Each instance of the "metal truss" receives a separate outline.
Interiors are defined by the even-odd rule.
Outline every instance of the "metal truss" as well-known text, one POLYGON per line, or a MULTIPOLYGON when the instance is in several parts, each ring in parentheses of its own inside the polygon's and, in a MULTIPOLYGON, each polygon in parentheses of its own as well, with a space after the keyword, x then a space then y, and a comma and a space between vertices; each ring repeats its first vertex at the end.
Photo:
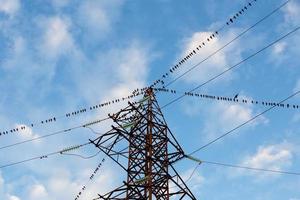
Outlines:
POLYGON ((115 123, 110 131, 97 138, 91 142, 120 166, 127 174, 127 180, 123 182, 123 185, 104 195, 99 194, 97 199, 114 200, 147 200, 192 199, 196 199, 177 172, 173 165, 176 162, 180 160, 185 156, 184 152, 168 127, 165 120, 152 89, 150 87, 145 93, 144 97, 141 101, 132 103, 129 102, 129 106, 121 110, 117 113, 109 116, 115 123))

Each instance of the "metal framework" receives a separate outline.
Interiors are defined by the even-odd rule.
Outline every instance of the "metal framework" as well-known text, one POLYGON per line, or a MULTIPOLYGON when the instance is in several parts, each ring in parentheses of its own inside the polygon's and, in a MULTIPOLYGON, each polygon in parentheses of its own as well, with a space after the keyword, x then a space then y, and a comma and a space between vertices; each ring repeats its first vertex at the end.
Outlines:
POLYGON ((174 168, 173 164, 185 156, 184 152, 169 129, 156 99, 152 89, 150 88, 145 91, 144 97, 140 102, 129 103, 129 106, 121 110, 117 113, 113 115, 109 115, 116 125, 109 131, 91 142, 114 161, 123 169, 127 172, 127 180, 123 182, 122 186, 104 195, 99 194, 97 199, 116 200, 150 200, 155 199, 159 200, 180 199, 196 199, 192 193, 174 168))

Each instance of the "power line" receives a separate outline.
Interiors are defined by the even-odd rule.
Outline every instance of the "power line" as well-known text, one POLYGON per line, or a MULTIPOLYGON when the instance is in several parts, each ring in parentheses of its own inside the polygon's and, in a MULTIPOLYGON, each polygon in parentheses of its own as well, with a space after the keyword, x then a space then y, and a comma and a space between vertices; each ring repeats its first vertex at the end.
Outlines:
POLYGON ((69 133, 74 130, 76 129, 83 128, 87 127, 91 125, 105 121, 111 118, 108 117, 107 118, 103 118, 98 120, 87 123, 77 126, 72 127, 68 129, 65 129, 58 131, 45 135, 41 136, 26 140, 19 142, 4 146, 0 147, 0 150, 4 149, 9 148, 23 144, 34 141, 39 140, 53 136, 61 134, 65 134, 69 133))
POLYGON ((260 100, 256 100, 249 98, 242 98, 238 97, 238 95, 235 97, 231 96, 233 97, 215 95, 203 94, 204 93, 187 92, 179 91, 174 89, 158 88, 154 88, 154 91, 157 91, 171 94, 175 95, 179 93, 183 94, 190 97, 197 97, 201 99, 205 99, 223 102, 229 102, 246 104, 255 105, 259 105, 267 107, 274 106, 282 108, 291 109, 300 109, 300 105, 295 104, 283 103, 279 104, 281 103, 274 102, 274 100, 270 101, 264 100, 258 101, 260 100))
MULTIPOLYGON (((272 42, 258 51, 257 51, 239 62, 236 64, 232 66, 220 73, 214 76, 208 80, 194 88, 188 92, 193 92, 198 89, 209 83, 214 80, 220 77, 228 72, 241 65, 241 64, 254 57, 265 50, 282 40, 300 29, 300 26, 298 26, 298 27, 289 32, 276 40, 272 42)), ((187 95, 184 94, 173 100, 161 107, 161 109, 163 109, 168 106, 183 98, 183 97, 187 95)))
POLYGON ((218 33, 227 26, 226 25, 228 26, 234 23, 238 18, 238 17, 243 15, 249 8, 253 6, 253 4, 257 2, 257 0, 253 0, 249 2, 238 11, 235 15, 231 16, 223 26, 213 33, 200 43, 200 45, 195 48, 187 55, 180 61, 175 65, 168 70, 170 71, 165 73, 166 74, 163 74, 161 78, 156 80, 152 85, 152 86, 156 86, 156 84, 160 83, 164 84, 164 79, 166 79, 170 74, 168 72, 173 73, 183 65, 184 63, 198 53, 196 52, 199 51, 206 46, 206 43, 211 41, 220 34, 218 33))
MULTIPOLYGON (((96 156, 101 152, 99 150, 96 154, 86 157, 77 154, 73 154, 65 153, 71 151, 76 150, 92 143, 91 141, 83 144, 71 146, 67 148, 65 148, 59 151, 54 152, 40 156, 39 156, 24 160, 12 163, 0 166, 0 169, 20 164, 31 161, 39 159, 44 159, 49 157, 50 156, 58 154, 64 155, 77 156, 82 158, 83 159, 88 159, 92 158, 96 156)), ((83 127, 86 127, 94 124, 99 123, 99 120, 84 125, 83 127)), ((120 141, 123 140, 122 138, 120 141)), ((92 130, 94 129, 89 129, 92 130)), ((111 145, 110 143, 109 145, 111 145)))
POLYGON ((267 19, 277 12, 285 6, 291 1, 289 0, 286 1, 278 7, 273 10, 258 21, 254 24, 242 32, 238 35, 223 46, 215 51, 199 62, 190 68, 182 74, 177 77, 173 80, 168 83, 167 83, 165 87, 167 87, 169 86, 193 70, 197 67, 198 67, 203 63, 231 44, 237 40, 259 24, 267 19))
MULTIPOLYGON (((58 131, 45 135, 37 137, 30 139, 15 143, 8 145, 7 145, 0 147, 0 150, 12 147, 23 144, 34 141, 46 138, 57 135, 62 134, 66 134, 72 131, 73 130, 81 128, 87 128, 91 130, 94 134, 98 135, 101 133, 96 132, 92 129, 89 127, 95 124, 97 124, 107 120, 111 119, 110 117, 106 117, 98 120, 92 121, 88 123, 85 123, 81 125, 72 127, 67 129, 65 129, 58 131)), ((132 104, 136 104, 139 102, 135 102, 132 104)))
MULTIPOLYGON (((117 113, 113 118, 115 123, 119 128, 113 126, 112 130, 92 141, 96 148, 100 149, 108 156, 120 166, 123 170, 127 172, 128 178, 123 184, 122 188, 115 189, 109 193, 103 195, 99 195, 100 198, 120 199, 120 192, 127 192, 126 199, 141 199, 150 197, 153 193, 148 191, 148 185, 162 197, 166 195, 172 197, 173 195, 180 196, 183 198, 196 199, 190 190, 186 185, 172 164, 184 156, 184 152, 168 128, 160 109, 152 88, 150 88, 146 91, 144 100, 139 101, 141 105, 137 106, 131 104, 117 113), (165 189, 171 181, 178 186, 175 191, 169 192, 165 189), (120 149, 125 145, 118 142, 124 138, 129 145, 129 152, 120 149), (113 146, 109 145, 106 149, 101 146, 111 142, 113 146), (119 155, 123 157, 129 162, 124 162, 124 159, 119 159, 119 155), (135 114, 127 114, 132 110, 135 114), (149 166, 145 170, 145 164, 149 166), (147 197, 143 194, 148 193, 147 197), (127 118, 130 120, 123 120, 127 118)), ((128 145, 123 149, 128 149, 128 145)))
POLYGON ((98 132, 95 131, 95 130, 88 126, 84 127, 90 129, 91 132, 96 135, 102 135, 104 133, 98 132))
MULTIPOLYGON (((85 128, 89 128, 89 126, 99 123, 106 120, 110 119, 110 117, 106 117, 98 120, 87 123, 67 129, 65 129, 58 131, 45 135, 38 137, 37 137, 30 139, 15 143, 8 145, 7 145, 0 147, 0 150, 12 147, 26 143, 38 140, 49 137, 61 134, 65 134, 72 131, 73 130, 78 129, 83 127, 85 128)), ((139 95, 143 93, 145 89, 146 88, 141 88, 143 89, 138 89, 134 90, 135 92, 134 97, 139 95)), ((92 132, 96 134, 100 134, 98 133, 97 133, 91 129, 92 132)), ((137 104, 139 102, 133 102, 133 104, 137 104)))
POLYGON ((290 175, 295 175, 300 176, 300 172, 296 172, 286 171, 270 169, 258 168, 246 166, 236 165, 224 163, 219 162, 215 162, 203 160, 198 159, 188 155, 185 157, 193 161, 197 162, 197 165, 189 178, 190 179, 191 179, 195 172, 198 166, 199 166, 204 163, 214 165, 216 165, 228 167, 237 168, 250 170, 261 171, 275 173, 285 174, 290 175))
POLYGON ((89 156, 83 156, 79 154, 69 153, 62 153, 64 152, 60 153, 63 155, 72 156, 78 157, 82 159, 87 159, 85 160, 90 159, 96 157, 101 151, 100 150, 96 152, 96 153, 89 156))
POLYGON ((87 188, 88 183, 89 182, 91 182, 94 178, 97 173, 105 161, 105 158, 103 158, 99 164, 98 164, 96 168, 93 172, 91 176, 90 175, 88 182, 87 181, 86 184, 83 185, 80 190, 77 194, 75 198, 75 200, 81 199, 80 198, 86 190, 87 188))
MULTIPOLYGON (((196 172, 196 171, 201 164, 202 163, 197 163, 197 164, 194 168, 190 175, 189 176, 186 180, 183 181, 186 183, 188 183, 190 180, 191 182, 191 180, 195 174, 196 172)), ((170 187, 170 189, 178 187, 176 185, 172 187, 170 187)), ((182 185, 181 183, 180 185, 182 185)))
MULTIPOLYGON (((66 117, 66 118, 87 112, 87 110, 92 110, 96 109, 113 104, 121 101, 121 99, 124 101, 124 100, 132 98, 141 94, 143 94, 143 92, 137 92, 137 93, 121 98, 118 98, 114 100, 107 101, 103 103, 91 105, 91 106, 70 112, 67 113, 63 115, 55 117, 51 117, 45 120, 42 120, 38 122, 30 123, 30 125, 21 125, 8 130, 5 130, 0 132, 0 136, 2 135, 6 135, 10 133, 13 133, 18 132, 24 130, 29 126, 33 127, 37 125, 47 124, 52 122, 56 122, 58 118, 59 119, 66 117)), ((250 2, 245 6, 243 7, 247 9, 242 9, 239 11, 231 18, 225 23, 228 25, 230 24, 246 11, 248 8, 252 6, 252 4, 256 2, 256 0, 252 0, 250 4, 250 2)), ((224 24, 224 26, 216 31, 216 35, 214 34, 213 34, 207 38, 207 41, 211 41, 208 39, 213 39, 218 33, 220 31, 226 26, 224 24)), ((145 90, 145 88, 142 88, 141 91, 145 90)), ((196 50, 199 50, 198 46, 196 50)), ((190 56, 192 55, 188 55, 188 59, 190 56)), ((199 47, 201 48, 201 44, 199 47)), ((204 44, 204 42, 201 43, 204 44)))
POLYGON ((134 90, 137 91, 133 94, 112 100, 108 100, 102 103, 96 104, 70 112, 67 113, 63 115, 49 118, 45 120, 42 120, 38 122, 33 122, 28 125, 23 124, 19 126, 15 127, 11 129, 8 129, 4 131, 0 131, 0 136, 1 136, 13 133, 24 131, 28 128, 26 127, 34 127, 38 125, 43 125, 56 122, 58 120, 64 118, 69 118, 75 116, 77 116, 84 113, 102 108, 103 107, 107 107, 107 106, 127 100, 132 99, 138 96, 143 94, 143 91, 147 88, 140 88, 142 89, 138 89, 134 90))
POLYGON ((259 168, 244 166, 229 164, 217 162, 206 161, 202 160, 202 163, 207 164, 221 166, 225 167, 236 168, 248 170, 260 171, 265 172, 276 173, 288 175, 293 175, 300 176, 300 172, 295 172, 285 171, 277 170, 267 169, 259 168))
MULTIPOLYGON (((87 112, 88 108, 91 110, 97 109, 102 107, 107 106, 114 103, 120 102, 121 99, 124 101, 124 100, 132 98, 141 94, 143 94, 143 92, 142 91, 146 89, 145 88, 142 88, 140 93, 139 90, 140 89, 135 90, 136 93, 127 96, 122 98, 116 98, 118 99, 107 101, 101 104, 96 104, 91 106, 67 113, 61 116, 56 117, 52 117, 48 119, 44 120, 39 121, 41 122, 31 123, 31 127, 35 126, 39 124, 46 124, 52 122, 56 122, 57 119, 60 119, 64 117, 68 117, 75 116, 79 114, 87 112)), ((0 132, 0 135, 5 135, 11 133, 18 132, 26 129, 26 127, 25 125, 21 125, 21 126, 13 128, 9 130, 3 131, 0 132)), ((229 42, 228 44, 223 47, 224 48, 217 50, 219 51, 226 47, 225 46, 229 45, 229 42)), ((240 36, 251 29, 250 27, 248 30, 247 30, 243 33, 240 36)), ((224 28, 224 26, 217 31, 217 32, 224 28)), ((241 12, 244 12, 244 10, 241 10, 240 13, 241 15, 241 12)), ((288 2, 288 0, 286 3, 281 6, 282 7, 288 2)), ((233 18, 231 19, 236 19, 237 16, 233 18)), ((251 2, 253 3, 257 0, 255 0, 251 2)), ((230 43, 233 42, 232 40, 230 43)), ((276 9, 279 10, 279 9, 280 8, 276 9)), ((274 13, 269 14, 270 15, 274 13)), ((267 18, 267 17, 268 16, 264 17, 267 18)), ((262 21, 265 19, 261 20, 262 21)), ((228 26, 228 21, 227 24, 228 26)), ((259 22, 256 24, 257 25, 259 22)), ((253 28, 255 25, 252 27, 253 28)), ((238 38, 234 39, 235 40, 238 38)), ((175 79, 174 82, 176 81, 175 79)))
MULTIPOLYGON (((35 157, 34 157, 27 159, 11 163, 0 166, 0 169, 9 167, 20 164, 28 162, 35 160, 41 159, 45 159, 49 157, 50 156, 56 155, 58 154, 62 154, 62 151, 64 150, 59 150, 61 151, 57 151, 50 153, 35 157)), ((80 146, 80 148, 87 145, 91 144, 91 142, 87 142, 89 143, 80 144, 82 145, 78 145, 76 146, 80 146)))
MULTIPOLYGON (((256 115, 243 123, 237 126, 229 131, 214 139, 206 144, 195 150, 189 154, 187 155, 192 155, 205 148, 218 141, 219 140, 232 133, 236 130, 240 128, 253 121, 264 114, 273 109, 277 106, 274 105, 273 106, 256 115)), ((280 102, 280 103, 284 103, 286 101, 299 94, 300 92, 299 90, 288 97, 281 101, 280 102)))
MULTIPOLYGON (((263 172, 274 173, 286 175, 293 175, 300 176, 300 172, 295 172, 287 171, 277 170, 261 168, 250 167, 248 166, 235 165, 226 163, 216 162, 209 161, 203 160, 202 159, 200 163, 199 161, 189 176, 189 178, 184 181, 186 183, 190 181, 193 177, 195 175, 196 171, 201 164, 215 165, 220 166, 234 168, 248 170, 263 172)), ((174 188, 177 186, 172 186, 174 187, 170 187, 170 188, 174 188)))

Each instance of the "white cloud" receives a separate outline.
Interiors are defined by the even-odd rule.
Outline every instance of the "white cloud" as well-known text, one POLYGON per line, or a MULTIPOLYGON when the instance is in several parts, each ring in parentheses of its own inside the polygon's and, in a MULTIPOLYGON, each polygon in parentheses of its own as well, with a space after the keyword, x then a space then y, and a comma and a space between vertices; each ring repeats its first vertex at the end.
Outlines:
POLYGON ((147 53, 147 49, 142 47, 138 42, 134 42, 120 55, 116 55, 120 60, 118 61, 119 63, 115 69, 115 73, 116 73, 119 80, 127 85, 129 84, 134 86, 135 87, 142 84, 145 84, 146 82, 148 71, 148 66, 149 59, 147 53))
MULTIPOLYGON (((103 98, 106 99, 112 97, 120 97, 120 95, 128 95, 128 92, 137 87, 143 86, 146 82, 148 74, 148 67, 151 57, 149 53, 149 49, 137 41, 133 41, 127 46, 123 46, 117 49, 113 49, 103 53, 99 53, 99 58, 95 60, 89 61, 84 60, 84 63, 77 63, 77 65, 72 65, 75 76, 71 78, 76 79, 80 90, 73 89, 75 94, 81 94, 81 99, 94 103, 103 98), (106 90, 101 90, 102 86, 106 90), (85 67, 87 66, 94 66, 92 67, 85 67)), ((72 199, 82 186, 87 181, 87 177, 82 178, 78 175, 64 176, 59 171, 56 176, 47 174, 54 168, 53 165, 57 166, 57 159, 55 163, 45 164, 39 161, 31 164, 30 168, 39 174, 46 173, 46 177, 38 178, 38 182, 41 183, 45 190, 43 188, 35 186, 31 191, 27 188, 25 196, 31 194, 32 198, 41 194, 51 194, 52 198, 45 197, 39 198, 44 200, 61 199, 72 199)), ((114 188, 115 179, 112 179, 114 173, 101 170, 101 174, 89 188, 86 192, 87 199, 95 198, 98 192, 104 193, 114 188), (105 188, 103 185, 105 182, 105 188)), ((24 46, 26 42, 20 38, 16 40, 16 51, 23 52, 24 46)), ((43 148, 43 152, 50 152, 57 149, 57 143, 53 144, 50 142, 43 148)), ((36 135, 28 126, 25 133, 20 133, 21 136, 31 138, 36 135)), ((28 197, 23 197, 23 193, 18 191, 17 196, 21 195, 22 200, 28 199, 28 197)), ((39 116, 45 116, 43 110, 39 109, 39 116)), ((39 149, 35 149, 33 154, 34 156, 39 149)), ((22 93, 26 93, 27 90, 23 90, 22 93)), ((101 110, 102 114, 107 111, 101 110)), ((39 117, 34 117, 37 119, 42 119, 39 117)), ((22 188, 19 184, 17 188, 22 188)), ((78 103, 73 100, 72 102, 78 103)), ((73 169, 71 165, 69 167, 73 169)))
MULTIPOLYGON (((67 79, 74 79, 74 85, 66 88, 76 95, 80 94, 80 98, 73 98, 67 106, 74 103, 77 107, 79 101, 83 102, 94 103, 104 98, 119 97, 128 94, 131 90, 146 84, 148 73, 148 65, 150 61, 149 49, 136 40, 116 49, 109 49, 105 52, 99 52, 97 60, 89 59, 82 60, 69 67, 73 73, 67 79), (77 83, 80 89, 76 88, 77 83), (101 90, 102 86, 105 90, 101 90)), ((44 58, 58 58, 65 55, 71 58, 76 56, 65 54, 77 47, 71 33, 72 23, 69 19, 59 16, 46 18, 37 18, 40 28, 43 30, 41 38, 35 38, 32 44, 30 39, 20 37, 16 37, 14 41, 14 52, 15 56, 13 66, 18 66, 22 71, 17 73, 22 74, 22 80, 18 79, 19 84, 27 88, 18 89, 23 94, 27 94, 32 90, 32 86, 46 79, 38 72, 42 71, 48 74, 49 70, 44 69, 49 63, 45 63, 44 58), (38 53, 31 48, 38 45, 37 49, 42 52, 42 56, 35 54, 38 53), (43 60, 39 64, 39 59, 43 60)), ((64 176, 62 172, 50 175, 51 171, 56 168, 63 168, 67 170, 71 169, 81 173, 82 168, 74 170, 74 166, 70 165, 71 162, 64 160, 65 165, 69 165, 68 168, 57 166, 58 160, 53 161, 49 160, 33 162, 25 166, 21 166, 23 169, 28 167, 34 171, 36 176, 32 179, 39 179, 35 184, 17 182, 18 186, 12 186, 12 191, 17 191, 16 196, 10 196, 11 200, 16 200, 20 194, 20 199, 25 200, 30 200, 41 199, 45 200, 60 199, 72 199, 83 185, 87 181, 88 177, 81 178, 81 175, 73 174, 64 176)), ((90 199, 96 197, 98 193, 103 193, 111 190, 119 177, 114 176, 114 171, 101 170, 101 174, 88 188, 85 195, 90 199)), ((50 152, 57 149, 57 142, 52 142, 48 140, 47 145, 41 149, 37 148, 24 152, 25 154, 39 155, 45 152, 50 152)), ((37 136, 30 127, 26 127, 26 131, 17 135, 30 139, 37 136)), ((39 108, 38 117, 33 117, 31 112, 30 117, 37 119, 49 115, 41 108, 39 108)), ((24 97, 18 95, 18 100, 22 101, 24 97)), ((61 138, 54 138, 64 142, 61 138)), ((33 176, 32 173, 25 176, 33 176)), ((31 157, 31 155, 26 155, 26 157, 31 157)), ((77 56, 74 60, 78 61, 77 56)), ((7 186, 12 183, 6 183, 7 186)), ((10 191, 6 187, 5 190, 10 191)))
POLYGON ((8 200, 20 200, 20 198, 16 196, 10 195, 8 195, 8 200))
MULTIPOLYGON (((286 68, 289 67, 290 69, 295 70, 298 68, 297 64, 297 60, 294 59, 298 57, 299 57, 299 51, 297 45, 289 45, 292 44, 297 44, 300 42, 300 38, 298 34, 293 34, 293 36, 289 37, 286 42, 280 42, 274 45, 272 49, 272 53, 270 59, 270 61, 274 63, 274 66, 282 67, 283 65, 285 69, 286 68)), ((300 19, 300 5, 298 1, 292 0, 282 9, 282 10, 284 18, 282 23, 281 23, 277 25, 277 29, 282 33, 295 28, 299 25, 298 23, 300 19)))
POLYGON ((110 99, 113 98, 125 96, 131 93, 133 89, 144 87, 146 84, 148 73, 148 65, 152 56, 148 54, 148 49, 141 46, 139 42, 133 42, 130 46, 123 50, 114 52, 112 57, 117 57, 118 61, 112 64, 114 70, 113 72, 116 76, 116 80, 118 80, 118 84, 111 88, 111 90, 106 98, 110 99))
POLYGON ((39 135, 34 133, 32 129, 26 125, 22 124, 17 124, 14 126, 18 127, 22 127, 21 126, 25 127, 25 130, 23 130, 20 132, 20 136, 25 139, 31 139, 39 136, 39 135))
POLYGON ((293 149, 291 145, 287 143, 280 143, 282 144, 278 144, 266 146, 260 146, 257 151, 254 155, 247 156, 241 164, 242 165, 255 168, 262 168, 276 170, 282 170, 292 164, 293 153, 293 149))
MULTIPOLYGON (((227 69, 229 65, 236 61, 240 59, 241 55, 240 54, 241 51, 239 47, 239 43, 235 42, 235 43, 227 47, 218 53, 214 55, 214 57, 207 60, 196 68, 190 73, 182 79, 188 83, 201 83, 208 80, 210 78, 227 69)), ((196 32, 189 38, 184 41, 184 47, 182 53, 180 54, 180 58, 184 57, 197 47, 205 40, 206 45, 201 49, 187 62, 183 68, 183 71, 200 62, 208 56, 214 52, 219 49, 236 35, 235 30, 228 32, 223 38, 225 39, 219 40, 217 37, 207 43, 206 40, 213 32, 196 32)), ((230 72, 223 78, 226 80, 232 79, 232 73, 230 72)), ((184 72, 180 72, 180 69, 178 74, 182 74, 184 72)))
POLYGON ((45 188, 42 184, 35 184, 37 185, 33 185, 29 192, 29 198, 32 200, 36 200, 47 197, 48 196, 47 192, 45 188))
POLYGON ((42 43, 40 47, 40 51, 46 56, 51 58, 55 58, 61 55, 64 55, 68 53, 73 50, 74 50, 75 46, 74 41, 72 35, 70 31, 71 24, 70 20, 68 20, 64 18, 56 16, 45 19, 42 19, 40 23, 43 24, 44 30, 44 34, 42 39, 42 43))
POLYGON ((189 180, 189 182, 186 182, 186 183, 192 191, 197 191, 203 184, 205 180, 205 178, 196 170, 199 170, 199 166, 194 172, 195 168, 192 168, 184 172, 181 177, 184 181, 187 180, 189 180), (192 174, 192 178, 191 176, 192 174))
POLYGON ((106 12, 102 7, 101 4, 100 4, 95 1, 85 1, 84 5, 83 3, 81 9, 82 14, 84 13, 83 17, 85 21, 86 19, 86 24, 87 26, 95 31, 100 32, 100 31, 105 32, 109 29, 110 29, 110 22, 106 12))
POLYGON ((5 200, 19 200, 21 199, 16 196, 9 194, 6 190, 9 188, 7 184, 2 176, 2 174, 0 171, 0 196, 1 200, 3 198, 5 198, 5 200))
POLYGON ((244 105, 235 104, 217 103, 211 110, 209 118, 214 119, 214 123, 211 123, 211 120, 207 120, 206 124, 205 125, 205 130, 206 130, 208 134, 207 135, 212 138, 219 134, 220 134, 231 129, 244 122, 248 120, 252 117, 252 110, 248 107, 244 105), (215 132, 218 131, 217 133, 215 132))
POLYGON ((17 13, 20 8, 20 4, 19 0, 0 0, 0 12, 4 12, 4 13, 9 15, 12 16, 17 13))
MULTIPOLYGON (((147 82, 149 67, 152 57, 150 52, 149 54, 149 48, 137 41, 132 41, 129 45, 122 48, 114 49, 106 53, 98 55, 98 59, 89 65, 100 66, 96 68, 90 69, 83 68, 82 74, 79 70, 78 79, 83 81, 78 81, 78 87, 80 95, 90 104, 94 104, 95 101, 99 102, 110 99, 119 98, 130 95, 134 89, 144 87, 147 82), (106 93, 102 93, 101 91, 106 91, 106 93), (111 66, 110 68, 106 66, 111 66)), ((124 107, 128 106, 127 101, 116 105, 105 108, 105 113, 102 109, 95 113, 97 117, 107 117, 107 113, 113 113, 124 107)), ((103 131, 110 127, 108 127, 109 123, 100 124, 103 131)))
POLYGON ((132 41, 129 45, 121 48, 112 49, 112 50, 105 53, 99 53, 96 60, 88 65, 100 66, 98 67, 86 69, 87 68, 77 69, 78 75, 78 80, 84 79, 82 81, 78 81, 78 85, 81 95, 89 102, 93 103, 97 100, 104 99, 104 100, 123 96, 124 95, 128 95, 132 90, 145 85, 147 80, 149 63, 152 58, 149 52, 149 48, 141 45, 141 42, 136 41, 132 41), (97 92, 102 90, 108 91, 105 94, 97 92))
MULTIPOLYGON (((115 176, 115 172, 114 172, 110 169, 105 171, 101 174, 96 177, 92 184, 89 184, 88 188, 85 193, 82 199, 91 199, 97 197, 97 194, 104 194, 112 190, 121 185, 122 185, 121 181, 119 182, 115 176), (101 185, 101 188, 98 186, 101 185)), ((123 173, 125 173, 124 170, 123 173)), ((78 193, 78 188, 77 191, 78 193)))
MULTIPOLYGON (((199 172, 199 167, 198 167, 195 172, 195 168, 194 167, 187 170, 182 173, 180 173, 180 176, 185 183, 192 192, 197 196, 201 188, 204 183, 205 179, 199 172)), ((169 181, 169 184, 170 192, 176 192, 178 189, 178 187, 171 181, 169 181)), ((173 197, 173 199, 177 199, 175 198, 173 197)))
MULTIPOLYGON (((55 199, 71 199, 75 197, 83 186, 86 186, 86 189, 81 196, 81 199, 91 199, 97 197, 97 193, 103 194, 111 190, 117 186, 118 179, 119 177, 114 176, 115 172, 113 171, 114 167, 111 166, 102 167, 95 176, 93 180, 89 181, 90 176, 95 169, 87 168, 82 169, 77 173, 71 175, 67 169, 60 169, 56 170, 55 175, 51 176, 47 181, 47 185, 48 193, 55 199)), ((122 184, 121 182, 118 184, 122 184)))
POLYGON ((15 36, 17 37, 11 38, 13 44, 11 48, 12 53, 11 54, 9 58, 5 60, 3 65, 1 67, 4 69, 10 70, 15 69, 20 67, 19 64, 21 58, 24 64, 23 55, 26 54, 26 48, 27 46, 26 41, 23 37, 19 36, 15 36))
POLYGON ((101 39, 109 33, 112 29, 113 24, 118 18, 122 1, 118 0, 104 1, 84 0, 86 1, 83 1, 79 8, 78 15, 79 13, 79 21, 82 27, 86 30, 86 34, 94 39, 101 39))
MULTIPOLYGON (((237 104, 227 103, 226 102, 222 103, 219 102, 205 111, 207 114, 207 119, 205 123, 205 129, 207 139, 209 140, 215 137, 240 125, 255 116, 252 106, 248 105, 237 104)), ((247 128, 257 126, 255 125, 268 123, 268 119, 262 116, 250 123, 246 126, 247 128)))
MULTIPOLYGON (((228 124, 232 124, 234 126, 236 126, 248 120, 252 117, 252 111, 249 107, 236 104, 234 105, 220 106, 220 113, 222 113, 221 118, 223 128, 224 126, 225 128, 228 124)), ((221 103, 220 105, 222 105, 221 103)))
POLYGON ((298 22, 300 18, 300 6, 298 2, 294 0, 293 0, 287 4, 284 8, 283 11, 284 13, 285 23, 287 23, 291 25, 295 25, 298 26, 298 22))
POLYGON ((287 46, 287 43, 285 42, 280 42, 276 44, 275 44, 273 48, 273 55, 274 53, 277 57, 280 53, 281 55, 285 50, 287 46))

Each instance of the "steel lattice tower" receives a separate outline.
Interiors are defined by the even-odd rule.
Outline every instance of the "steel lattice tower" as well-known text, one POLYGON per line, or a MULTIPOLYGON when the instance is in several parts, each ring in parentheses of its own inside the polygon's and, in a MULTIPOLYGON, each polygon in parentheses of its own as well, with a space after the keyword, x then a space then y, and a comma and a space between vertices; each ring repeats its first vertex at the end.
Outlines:
POLYGON ((91 142, 113 160, 122 168, 127 172, 127 180, 123 182, 123 185, 104 195, 99 195, 97 199, 132 200, 130 199, 147 200, 192 199, 196 199, 192 193, 174 168, 173 164, 184 157, 185 155, 182 149, 171 132, 166 123, 160 108, 154 94, 151 88, 145 91, 144 97, 141 101, 133 103, 129 102, 129 106, 125 108, 113 115, 109 115, 116 125, 112 126, 111 130, 91 142))

